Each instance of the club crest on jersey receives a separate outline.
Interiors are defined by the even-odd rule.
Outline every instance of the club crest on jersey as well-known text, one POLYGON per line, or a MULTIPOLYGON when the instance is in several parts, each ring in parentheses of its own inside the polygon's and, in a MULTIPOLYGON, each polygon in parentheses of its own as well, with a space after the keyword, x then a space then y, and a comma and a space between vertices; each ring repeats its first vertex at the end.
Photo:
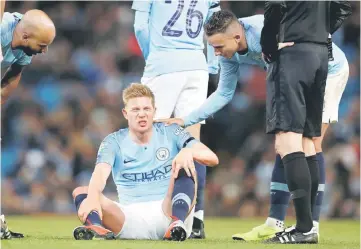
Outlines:
POLYGON ((161 147, 163 148, 159 148, 156 152, 156 156, 158 160, 163 161, 167 160, 169 158, 170 154, 169 150, 167 148, 161 147))

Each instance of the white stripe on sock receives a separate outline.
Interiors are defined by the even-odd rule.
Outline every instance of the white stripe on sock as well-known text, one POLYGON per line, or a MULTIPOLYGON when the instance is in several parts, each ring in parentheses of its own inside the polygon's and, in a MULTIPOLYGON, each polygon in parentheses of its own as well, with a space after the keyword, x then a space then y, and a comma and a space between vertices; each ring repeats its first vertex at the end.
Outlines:
POLYGON ((187 203, 188 207, 192 206, 191 205, 191 200, 189 196, 183 193, 179 193, 173 197, 172 201, 172 205, 174 205, 175 202, 179 200, 182 200, 187 203))
POLYGON ((199 210, 194 213, 194 217, 195 217, 203 221, 204 219, 204 210, 199 210))
POLYGON ((318 189, 318 191, 323 192, 325 191, 325 184, 319 184, 318 189))

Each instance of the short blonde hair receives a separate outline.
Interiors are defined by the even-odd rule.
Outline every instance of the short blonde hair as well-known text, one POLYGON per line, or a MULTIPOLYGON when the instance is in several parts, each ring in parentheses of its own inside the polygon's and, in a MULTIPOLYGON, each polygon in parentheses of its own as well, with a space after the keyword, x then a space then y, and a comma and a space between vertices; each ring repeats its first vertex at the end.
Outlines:
POLYGON ((123 101, 125 106, 126 106, 129 100, 133 98, 142 97, 147 97, 151 98, 152 104, 154 108, 155 104, 155 100, 154 95, 150 88, 146 86, 139 83, 133 83, 125 89, 123 91, 123 101))

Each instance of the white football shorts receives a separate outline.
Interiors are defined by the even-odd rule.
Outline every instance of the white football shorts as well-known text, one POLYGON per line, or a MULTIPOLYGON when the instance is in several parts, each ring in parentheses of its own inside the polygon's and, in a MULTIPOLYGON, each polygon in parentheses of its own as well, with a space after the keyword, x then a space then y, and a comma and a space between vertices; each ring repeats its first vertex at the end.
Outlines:
MULTIPOLYGON (((168 228, 171 223, 171 218, 164 213, 162 206, 163 200, 154 201, 130 204, 131 205, 122 205, 116 202, 115 202, 120 208, 124 214, 125 218, 122 230, 116 237, 118 239, 150 240, 162 240, 164 235, 168 228)), ((194 213, 194 206, 192 210, 186 219, 185 222, 187 237, 189 237, 191 233, 192 229, 194 213)))
POLYGON ((209 75, 207 71, 203 70, 196 70, 192 71, 188 71, 169 73, 149 78, 144 76, 141 80, 141 83, 149 87, 155 95, 155 103, 156 109, 155 119, 163 119, 172 117, 184 117, 191 113, 194 110, 201 106, 207 97, 209 75))
POLYGON ((347 62, 345 64, 339 72, 335 74, 328 75, 326 82, 323 110, 322 123, 334 123, 338 121, 338 114, 339 106, 341 98, 346 86, 349 76, 349 66, 347 62))

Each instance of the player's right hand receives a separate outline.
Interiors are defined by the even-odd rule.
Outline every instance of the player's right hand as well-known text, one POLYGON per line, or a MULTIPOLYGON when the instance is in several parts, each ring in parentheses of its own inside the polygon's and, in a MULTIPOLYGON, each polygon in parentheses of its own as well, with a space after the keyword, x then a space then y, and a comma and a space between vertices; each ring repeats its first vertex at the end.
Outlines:
POLYGON ((173 177, 176 178, 178 177, 179 170, 183 168, 188 176, 189 177, 193 176, 195 179, 196 175, 196 171, 193 159, 193 156, 192 149, 188 148, 183 148, 172 161, 172 165, 173 177))
POLYGON ((280 50, 286 47, 293 46, 294 44, 294 42, 286 42, 282 43, 278 43, 278 50, 280 50))
POLYGON ((102 220, 102 211, 101 206, 99 201, 94 198, 89 198, 87 197, 81 204, 79 209, 78 212, 78 216, 80 220, 81 220, 84 224, 90 212, 94 211, 98 212, 99 215, 102 220))
POLYGON ((153 121, 156 122, 162 122, 166 124, 166 126, 169 125, 173 124, 177 124, 182 127, 184 127, 184 120, 180 118, 171 118, 167 119, 160 119, 153 121))

